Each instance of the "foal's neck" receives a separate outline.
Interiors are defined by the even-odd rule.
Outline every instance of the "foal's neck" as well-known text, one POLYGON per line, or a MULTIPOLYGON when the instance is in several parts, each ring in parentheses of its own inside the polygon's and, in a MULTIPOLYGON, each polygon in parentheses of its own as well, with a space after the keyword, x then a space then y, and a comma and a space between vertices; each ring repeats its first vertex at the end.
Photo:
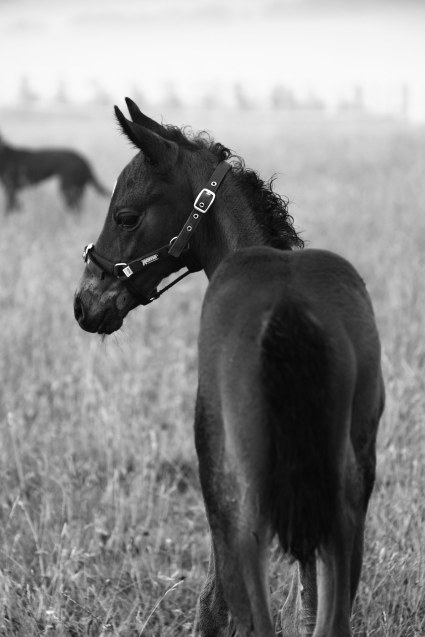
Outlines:
POLYGON ((217 195, 217 200, 205 216, 194 237, 194 245, 197 255, 208 278, 210 278, 222 260, 229 254, 238 249, 252 246, 265 245, 266 241, 264 234, 259 224, 252 204, 236 182, 235 177, 229 172, 217 195))

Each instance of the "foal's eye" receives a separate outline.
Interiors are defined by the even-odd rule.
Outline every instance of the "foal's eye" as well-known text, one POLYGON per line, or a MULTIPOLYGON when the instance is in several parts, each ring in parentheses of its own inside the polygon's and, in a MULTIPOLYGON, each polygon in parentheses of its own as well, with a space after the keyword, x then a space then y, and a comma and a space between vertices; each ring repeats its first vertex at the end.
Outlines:
POLYGON ((128 210, 124 210, 116 213, 116 222, 118 226, 122 229, 127 230, 132 230, 136 228, 139 223, 141 219, 141 215, 139 215, 132 211, 128 210))

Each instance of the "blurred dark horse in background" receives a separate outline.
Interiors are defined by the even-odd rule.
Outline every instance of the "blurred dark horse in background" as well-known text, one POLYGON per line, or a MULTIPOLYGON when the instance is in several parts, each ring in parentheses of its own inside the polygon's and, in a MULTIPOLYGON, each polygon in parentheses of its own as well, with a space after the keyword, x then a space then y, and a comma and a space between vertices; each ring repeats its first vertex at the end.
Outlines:
POLYGON ((203 269, 210 280, 203 306, 199 339, 199 380, 195 421, 195 436, 202 490, 212 537, 209 572, 200 599, 200 634, 204 637, 275 637, 275 629, 269 606, 268 557, 271 540, 277 535, 282 550, 299 561, 288 598, 282 609, 282 636, 349 637, 351 609, 360 578, 366 512, 375 477, 375 445, 378 423, 384 407, 384 391, 380 363, 380 344, 370 299, 362 279, 345 259, 328 251, 301 248, 303 244, 293 227, 285 202, 226 148, 202 134, 188 139, 179 128, 161 125, 142 114, 132 100, 126 100, 133 122, 115 109, 123 131, 140 151, 120 174, 102 231, 95 245, 89 244, 83 253, 87 266, 75 295, 74 313, 82 329, 107 335, 120 328, 129 310, 158 298, 160 281, 185 266, 189 272, 203 269))
POLYGON ((23 188, 45 180, 51 177, 57 176, 59 180, 59 188, 66 205, 69 209, 80 210, 85 189, 90 184, 102 195, 110 195, 110 190, 101 185, 95 176, 87 160, 75 151, 63 149, 31 149, 14 147, 8 144, 0 136, 0 179, 5 190, 6 198, 6 211, 9 212, 20 208, 16 193, 23 188))

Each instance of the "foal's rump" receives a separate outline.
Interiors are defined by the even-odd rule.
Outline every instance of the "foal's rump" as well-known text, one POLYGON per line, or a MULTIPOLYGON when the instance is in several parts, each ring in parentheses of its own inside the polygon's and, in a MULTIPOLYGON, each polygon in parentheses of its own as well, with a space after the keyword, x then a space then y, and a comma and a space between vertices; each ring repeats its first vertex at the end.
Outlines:
MULTIPOLYGON (((331 531, 338 492, 343 489, 341 473, 346 453, 353 459, 350 436, 351 412, 357 378, 356 326, 370 324, 370 339, 375 340, 373 332, 374 320, 364 285, 354 269, 341 258, 322 251, 283 252, 268 248, 252 248, 237 252, 225 261, 211 281, 205 300, 201 324, 200 353, 200 400, 209 410, 211 431, 202 432, 202 439, 213 439, 211 451, 224 465, 233 468, 234 488, 238 502, 244 501, 242 490, 255 492, 251 500, 258 499, 260 516, 266 517, 272 532, 277 534, 284 550, 303 562, 325 542, 331 531)), ((379 365, 379 345, 375 363, 379 365)))

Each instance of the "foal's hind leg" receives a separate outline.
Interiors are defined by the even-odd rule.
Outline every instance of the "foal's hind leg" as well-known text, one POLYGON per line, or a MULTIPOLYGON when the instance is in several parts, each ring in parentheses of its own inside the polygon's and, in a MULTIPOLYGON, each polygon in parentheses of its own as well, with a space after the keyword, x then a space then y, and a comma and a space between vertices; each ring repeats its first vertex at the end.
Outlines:
POLYGON ((351 458, 338 500, 337 509, 335 513, 332 535, 326 543, 320 550, 317 560, 317 578, 318 604, 316 626, 312 637, 351 637, 350 619, 352 603, 360 574, 361 547, 364 521, 364 514, 361 500, 362 490, 359 486, 356 462, 351 458))
POLYGON ((281 615, 282 629, 282 637, 311 637, 313 633, 316 621, 317 601, 316 561, 314 555, 306 564, 302 565, 298 563, 295 567, 292 577, 291 589, 282 609, 281 615))
POLYGON ((198 400, 195 432, 201 481, 212 537, 212 549, 208 578, 200 599, 200 632, 203 637, 228 637, 236 633, 240 637, 276 637, 269 608, 267 570, 270 535, 269 525, 260 508, 261 478, 256 468, 258 457, 254 457, 260 445, 250 445, 245 450, 250 457, 244 457, 246 464, 242 462, 236 447, 241 441, 231 440, 232 433, 227 430, 228 438, 223 437, 224 424, 220 422, 211 422, 211 415, 205 420, 198 400))
POLYGON ((240 637, 274 637, 275 633, 269 609, 267 580, 268 552, 268 540, 265 533, 252 531, 248 524, 241 519, 241 513, 235 503, 235 514, 220 515, 220 528, 215 528, 215 522, 212 526, 213 544, 208 578, 200 599, 200 628, 202 637, 229 637, 236 633, 240 637))
MULTIPOLYGON (((367 471, 363 470, 362 474, 363 478, 362 482, 363 486, 362 491, 362 500, 358 509, 356 521, 356 527, 351 560, 351 603, 353 604, 360 578, 363 559, 365 522, 368 504, 373 486, 375 474, 374 459, 373 462, 369 461, 367 471)), ((374 451, 372 451, 373 457, 374 458, 374 451)))
POLYGON ((229 636, 233 633, 230 623, 229 609, 224 597, 223 587, 217 573, 215 548, 213 542, 211 542, 210 557, 209 567, 206 581, 202 590, 199 602, 200 612, 200 616, 199 627, 202 637, 229 636))

